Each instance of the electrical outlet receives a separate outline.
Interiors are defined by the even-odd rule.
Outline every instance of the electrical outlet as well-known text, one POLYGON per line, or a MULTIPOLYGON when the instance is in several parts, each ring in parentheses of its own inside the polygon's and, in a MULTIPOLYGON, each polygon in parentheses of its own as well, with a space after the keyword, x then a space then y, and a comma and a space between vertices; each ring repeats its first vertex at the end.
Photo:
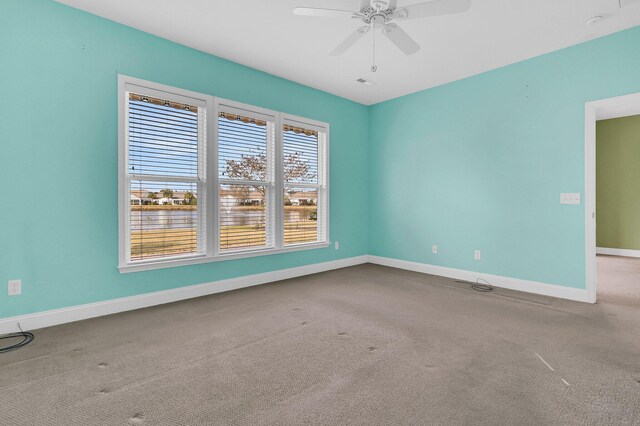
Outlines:
POLYGON ((14 296, 21 295, 21 280, 9 280, 8 283, 8 295, 10 296, 14 296))
POLYGON ((334 246, 335 250, 339 250, 340 246, 340 245, 339 241, 335 241, 334 246))
POLYGON ((476 260, 480 260, 481 258, 481 251, 479 250, 475 250, 474 253, 474 259, 476 260))
POLYGON ((432 245, 432 252, 433 254, 437 254, 438 252, 438 246, 436 245, 432 245))

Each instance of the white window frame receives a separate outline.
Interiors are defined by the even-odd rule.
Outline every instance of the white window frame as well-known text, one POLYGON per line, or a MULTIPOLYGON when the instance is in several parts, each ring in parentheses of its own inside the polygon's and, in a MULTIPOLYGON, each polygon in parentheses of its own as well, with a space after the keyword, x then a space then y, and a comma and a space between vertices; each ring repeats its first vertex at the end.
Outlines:
MULTIPOLYGON (((280 131, 280 141, 277 145, 280 150, 276 159, 282 162, 283 157, 282 153, 283 149, 283 125, 288 124, 310 130, 314 130, 318 132, 318 175, 316 184, 291 182, 288 186, 299 188, 315 188, 318 192, 317 212, 318 232, 318 241, 328 241, 329 230, 328 227, 329 222, 328 218, 329 206, 329 168, 328 164, 329 154, 329 124, 293 115, 282 113, 279 125, 280 131), (323 139, 319 136, 323 133, 323 139)), ((283 166, 281 162, 278 169, 280 172, 280 179, 276 179, 280 186, 277 190, 279 194, 283 194, 285 183, 282 174, 283 166)), ((281 236, 284 240, 284 201, 282 201, 282 206, 278 209, 282 216, 278 218, 282 231, 281 236)), ((292 248, 314 243, 301 243, 286 245, 281 241, 281 247, 292 248)))
MULTIPOLYGON (((248 252, 267 252, 278 248, 278 228, 276 220, 277 203, 275 193, 278 177, 278 172, 276 148, 278 144, 278 114, 273 111, 225 99, 215 98, 214 103, 215 123, 214 121, 216 139, 213 147, 214 151, 213 155, 217 185, 215 189, 216 206, 214 212, 219 213, 219 190, 221 185, 229 184, 246 185, 250 186, 254 184, 267 186, 266 205, 267 232, 271 232, 273 237, 271 246, 249 249, 238 249, 221 252, 219 247, 220 239, 219 235, 220 229, 220 214, 215 214, 215 220, 216 232, 215 253, 219 256, 232 256, 237 254, 241 255, 248 252), (224 112, 241 115, 262 120, 273 123, 275 136, 272 142, 273 146, 269 146, 269 139, 267 143, 266 153, 268 163, 266 180, 262 182, 255 182, 238 179, 222 178, 219 174, 217 137, 219 122, 218 116, 220 112, 224 112)), ((270 241, 267 236, 267 244, 270 241)))
POLYGON ((118 75, 118 185, 119 237, 119 272, 124 273, 276 254, 329 247, 329 149, 330 129, 327 123, 254 106, 123 75, 118 75), (130 193, 128 171, 128 111, 126 94, 130 91, 160 98, 164 96, 174 100, 184 99, 184 103, 196 103, 206 108, 205 126, 206 130, 206 141, 202 158, 205 170, 198 189, 198 197, 205 248, 204 254, 185 255, 149 260, 130 261, 130 193), (275 128, 273 180, 269 184, 267 208, 272 210, 267 214, 273 237, 273 247, 220 252, 219 244, 219 190, 221 182, 219 175, 217 138, 218 134, 218 115, 221 109, 225 111, 236 111, 274 122, 275 128), (287 123, 324 133, 324 149, 319 149, 319 164, 323 165, 318 172, 323 175, 323 183, 319 175, 318 185, 292 184, 297 187, 318 187, 322 185, 323 203, 318 203, 318 229, 323 231, 318 237, 318 241, 284 246, 284 197, 278 195, 284 192, 282 155, 283 145, 283 123, 287 123))

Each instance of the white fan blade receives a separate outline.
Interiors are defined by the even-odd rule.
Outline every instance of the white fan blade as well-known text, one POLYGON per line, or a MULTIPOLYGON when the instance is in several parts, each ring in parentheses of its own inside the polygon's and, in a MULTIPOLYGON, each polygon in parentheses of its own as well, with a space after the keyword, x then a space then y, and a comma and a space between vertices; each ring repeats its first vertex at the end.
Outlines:
POLYGON ((442 15, 452 14, 465 12, 469 10, 471 6, 471 0, 436 0, 428 2, 415 4, 404 7, 397 10, 399 17, 405 19, 411 19, 428 17, 442 15))
POLYGON ((329 9, 317 8, 301 7, 297 7, 292 10, 295 15, 308 16, 320 17, 337 18, 349 18, 357 12, 343 10, 329 9))
POLYGON ((420 46, 403 30, 395 23, 389 23, 382 28, 382 33, 406 55, 410 55, 416 53, 420 48, 420 46))
POLYGON ((342 42, 329 54, 332 56, 338 56, 342 54, 347 50, 368 32, 370 28, 368 25, 360 27, 352 33, 342 42))

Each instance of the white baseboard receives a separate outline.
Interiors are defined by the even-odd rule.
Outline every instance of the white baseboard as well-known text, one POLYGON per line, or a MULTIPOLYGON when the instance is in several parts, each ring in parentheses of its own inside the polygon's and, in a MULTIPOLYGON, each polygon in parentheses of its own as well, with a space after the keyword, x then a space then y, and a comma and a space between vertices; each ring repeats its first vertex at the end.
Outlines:
POLYGON ((234 278, 150 293, 58 309, 0 319, 0 335, 18 331, 17 323, 19 322, 23 330, 32 330, 77 321, 132 310, 183 300, 277 281, 367 263, 369 257, 365 255, 327 262, 308 265, 258 274, 234 278))
POLYGON ((414 262, 370 255, 368 258, 370 263, 434 275, 442 276, 455 279, 475 282, 477 278, 483 278, 495 286, 508 289, 583 302, 589 302, 586 289, 579 289, 544 283, 488 274, 421 263, 414 262))
POLYGON ((17 322, 25 330, 32 330, 81 320, 173 302, 243 288, 317 273, 366 263, 370 263, 434 275, 469 281, 474 281, 479 277, 485 279, 495 286, 515 290, 584 302, 588 302, 586 289, 577 289, 555 285, 432 265, 383 257, 365 255, 333 261, 240 277, 133 296, 93 303, 0 319, 0 335, 18 331, 17 322))
POLYGON ((596 247, 596 254, 609 255, 616 256, 631 257, 640 258, 640 250, 624 249, 612 248, 596 247))

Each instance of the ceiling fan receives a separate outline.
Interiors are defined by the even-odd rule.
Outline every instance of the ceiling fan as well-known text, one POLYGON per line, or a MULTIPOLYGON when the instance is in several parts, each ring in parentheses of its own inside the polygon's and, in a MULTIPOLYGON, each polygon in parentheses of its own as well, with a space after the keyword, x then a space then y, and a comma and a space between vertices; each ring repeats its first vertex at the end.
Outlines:
POLYGON ((334 18, 348 18, 360 20, 364 24, 353 32, 330 53, 333 56, 341 55, 367 33, 373 29, 373 49, 374 59, 371 71, 375 72, 377 68, 375 64, 375 30, 379 29, 397 48, 407 55, 415 54, 420 48, 416 41, 407 34, 402 28, 392 21, 412 19, 466 12, 471 6, 471 0, 435 0, 401 7, 397 7, 397 0, 360 0, 360 11, 353 11, 311 7, 295 7, 292 12, 297 15, 334 18))

